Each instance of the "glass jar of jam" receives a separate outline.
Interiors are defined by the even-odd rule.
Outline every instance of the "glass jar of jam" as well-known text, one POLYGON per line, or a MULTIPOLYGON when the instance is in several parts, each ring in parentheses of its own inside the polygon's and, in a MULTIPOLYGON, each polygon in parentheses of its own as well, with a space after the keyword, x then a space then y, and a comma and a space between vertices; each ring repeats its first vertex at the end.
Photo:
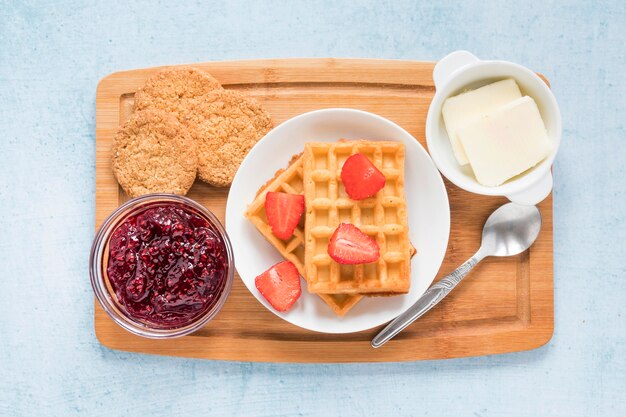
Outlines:
POLYGON ((222 225, 208 209, 188 198, 169 194, 150 194, 133 199, 122 205, 106 219, 95 237, 90 259, 90 275, 95 294, 103 308, 114 321, 127 330, 141 336, 156 338, 167 338, 185 335, 197 330, 210 320, 222 307, 230 291, 234 274, 234 264, 230 242, 222 225))

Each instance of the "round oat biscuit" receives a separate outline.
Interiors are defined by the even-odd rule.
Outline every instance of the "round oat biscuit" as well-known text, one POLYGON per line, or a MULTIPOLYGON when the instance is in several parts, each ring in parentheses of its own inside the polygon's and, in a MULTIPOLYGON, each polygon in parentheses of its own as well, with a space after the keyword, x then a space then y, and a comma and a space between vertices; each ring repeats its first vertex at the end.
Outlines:
POLYGON ((197 143, 198 161, 198 175, 200 179, 214 186, 223 187, 231 184, 236 172, 244 158, 257 141, 272 129, 273 125, 270 116, 256 101, 237 92, 228 90, 216 90, 190 101, 189 111, 181 122, 188 128, 190 133, 197 143))
POLYGON ((196 68, 190 67, 169 67, 161 70, 152 76, 148 78, 143 87, 135 93, 135 109, 140 110, 151 107, 159 108, 176 114, 179 119, 184 115, 186 106, 187 100, 206 94, 214 90, 221 90, 222 86, 217 80, 207 73, 196 68))
POLYGON ((135 112, 124 125, 120 127, 114 139, 112 154, 112 166, 115 178, 130 197, 159 192, 185 195, 192 185, 196 175, 198 163, 195 142, 187 131, 172 114, 156 109, 148 109, 135 112))

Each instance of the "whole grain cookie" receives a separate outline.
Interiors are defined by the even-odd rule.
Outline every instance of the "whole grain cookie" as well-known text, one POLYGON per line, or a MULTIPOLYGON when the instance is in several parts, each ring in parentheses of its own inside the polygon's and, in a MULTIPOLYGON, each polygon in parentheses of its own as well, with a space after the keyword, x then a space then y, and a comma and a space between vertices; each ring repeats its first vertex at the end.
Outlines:
POLYGON ((206 72, 192 67, 170 67, 159 71, 148 79, 142 88, 135 93, 135 109, 140 110, 151 107, 154 107, 175 113, 179 117, 183 114, 186 106, 186 101, 205 94, 217 89, 221 91, 222 87, 218 81, 206 72))
POLYGON ((134 197, 145 194, 158 192, 180 194, 185 195, 193 183, 196 175, 198 163, 195 142, 184 127, 177 120, 172 114, 159 109, 148 109, 136 111, 118 131, 114 139, 112 154, 112 166, 114 174, 118 182, 129 196, 134 197))
POLYGON ((244 157, 256 142, 272 128, 271 118, 257 102, 239 93, 223 89, 214 78, 200 70, 188 67, 165 68, 147 80, 146 85, 135 94, 135 108, 139 110, 150 108, 157 108, 174 114, 195 140, 198 151, 198 175, 200 179, 212 185, 221 187, 230 185, 235 173, 244 157))
POLYGON ((188 111, 181 122, 188 128, 198 147, 198 175, 200 179, 212 185, 221 187, 230 185, 239 166, 249 151, 273 126, 270 116, 256 101, 237 92, 226 90, 215 90, 207 94, 189 101, 188 111))

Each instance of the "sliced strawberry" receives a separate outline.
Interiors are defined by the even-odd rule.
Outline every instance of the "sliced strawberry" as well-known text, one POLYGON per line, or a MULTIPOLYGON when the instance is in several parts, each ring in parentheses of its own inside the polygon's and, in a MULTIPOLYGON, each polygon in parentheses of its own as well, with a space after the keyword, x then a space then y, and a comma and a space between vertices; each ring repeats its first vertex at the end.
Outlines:
POLYGON ((349 197, 355 200, 361 200, 373 196, 384 187, 386 179, 383 173, 375 167, 373 163, 363 154, 357 153, 349 157, 345 162, 342 168, 341 174, 341 178, 347 193, 349 197))
POLYGON ((379 259, 380 254, 377 242, 369 236, 364 233, 354 225, 346 223, 341 223, 331 237, 328 248, 328 253, 332 259, 341 264, 359 264, 375 262, 379 259))
POLYGON ((305 208, 303 195, 298 195, 279 192, 268 192, 266 196, 265 205, 265 209, 268 221, 274 235, 281 239, 286 240, 291 237, 300 220, 305 208))
POLYGON ((275 265, 255 278, 255 283, 256 287, 272 306, 275 310, 283 312, 289 310, 301 295, 301 290, 300 277, 296 267, 291 261, 283 261, 275 265))

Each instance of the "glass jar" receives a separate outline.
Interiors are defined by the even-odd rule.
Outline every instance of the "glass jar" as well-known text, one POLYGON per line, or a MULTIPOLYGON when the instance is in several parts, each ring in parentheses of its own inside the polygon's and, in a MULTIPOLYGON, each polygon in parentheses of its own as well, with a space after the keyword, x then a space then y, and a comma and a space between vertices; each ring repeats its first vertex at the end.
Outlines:
POLYGON ((117 324, 136 335, 152 338, 170 338, 183 336, 198 330, 216 315, 224 304, 230 292, 234 275, 233 253, 230 241, 222 225, 213 213, 198 203, 186 197, 170 194, 149 194, 132 199, 115 210, 103 223, 95 237, 90 256, 90 278, 96 297, 104 310, 117 324), (184 311, 197 307, 198 311, 184 311))

